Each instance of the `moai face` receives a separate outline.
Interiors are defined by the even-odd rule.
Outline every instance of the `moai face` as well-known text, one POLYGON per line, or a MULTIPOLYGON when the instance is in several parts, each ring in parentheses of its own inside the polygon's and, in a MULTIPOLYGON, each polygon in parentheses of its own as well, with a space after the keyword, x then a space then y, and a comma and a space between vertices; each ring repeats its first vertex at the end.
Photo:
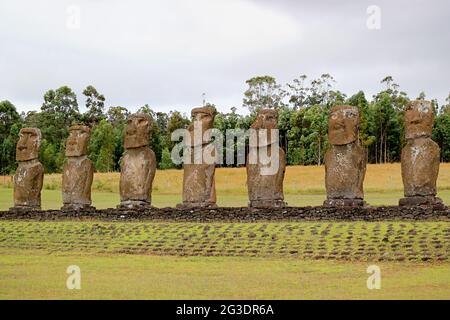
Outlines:
POLYGON ((150 128, 151 124, 151 117, 147 114, 142 113, 138 113, 132 115, 128 118, 124 142, 124 149, 130 149, 142 147, 148 145, 150 128))
POLYGON ((434 120, 434 112, 430 101, 416 100, 408 103, 405 110, 405 135, 406 139, 414 139, 420 137, 430 137, 432 131, 434 120))
POLYGON ((211 139, 211 134, 205 136, 205 131, 211 133, 213 126, 215 115, 215 109, 212 107, 202 107, 198 108, 194 108, 191 113, 192 117, 192 122, 188 128, 191 134, 191 145, 195 145, 199 144, 194 140, 196 135, 200 138, 200 131, 202 138, 201 143, 209 143, 211 139), (193 130, 199 130, 201 129, 198 133, 193 130))
POLYGON ((278 115, 276 110, 270 109, 262 109, 258 111, 257 116, 254 122, 252 123, 251 128, 256 130, 263 129, 267 130, 266 135, 266 139, 263 138, 264 132, 262 137, 260 136, 261 132, 257 133, 257 139, 250 137, 250 147, 258 147, 270 145, 272 142, 272 129, 278 129, 278 115))
POLYGON ((328 126, 328 134, 329 142, 333 145, 344 145, 349 144, 357 140, 358 136, 359 124, 359 111, 357 107, 351 106, 334 106, 330 111, 328 126))
POLYGON ((89 142, 90 134, 90 129, 86 126, 76 125, 69 128, 69 136, 66 143, 66 150, 65 155, 68 157, 76 157, 86 155, 89 142))
POLYGON ((39 129, 35 128, 22 128, 19 133, 19 140, 16 146, 16 161, 26 161, 38 158, 39 149, 41 142, 41 133, 39 129))
POLYGON ((270 109, 263 109, 258 111, 257 117, 255 121, 251 126, 251 128, 256 129, 276 129, 277 127, 278 119, 278 115, 276 110, 270 109))

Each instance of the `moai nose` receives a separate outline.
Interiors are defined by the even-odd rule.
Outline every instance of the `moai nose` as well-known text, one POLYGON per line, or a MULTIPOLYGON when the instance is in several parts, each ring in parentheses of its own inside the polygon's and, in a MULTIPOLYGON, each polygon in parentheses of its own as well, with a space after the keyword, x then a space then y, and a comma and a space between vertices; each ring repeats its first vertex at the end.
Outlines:
POLYGON ((415 124, 420 123, 421 119, 421 118, 420 114, 416 113, 415 112, 411 120, 411 123, 415 124))
POLYGON ((27 145, 29 137, 28 135, 24 135, 22 139, 18 140, 20 141, 19 147, 19 150, 26 149, 27 147, 27 145))
POLYGON ((126 133, 131 135, 136 133, 136 123, 133 122, 131 125, 127 126, 127 128, 126 133))

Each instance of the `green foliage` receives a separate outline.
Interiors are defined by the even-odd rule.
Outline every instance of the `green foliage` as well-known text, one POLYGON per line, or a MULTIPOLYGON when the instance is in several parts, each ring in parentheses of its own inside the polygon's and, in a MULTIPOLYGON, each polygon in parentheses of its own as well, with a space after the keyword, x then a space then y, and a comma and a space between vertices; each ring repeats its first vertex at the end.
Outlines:
POLYGON ((450 162, 450 112, 446 112, 444 111, 439 114, 436 118, 433 133, 433 138, 439 145, 441 149, 441 161, 450 162))
POLYGON ((107 118, 108 122, 112 124, 114 132, 114 153, 113 157, 114 163, 114 170, 117 171, 120 169, 119 161, 124 151, 123 144, 123 136, 126 124, 126 121, 130 113, 126 108, 119 106, 110 107, 107 113, 107 118))
POLYGON ((105 120, 101 120, 99 124, 92 133, 90 143, 89 149, 91 158, 94 164, 95 170, 99 172, 109 172, 113 170, 114 166, 114 153, 116 145, 114 130, 111 124, 105 120))
MULTIPOLYGON (((227 113, 217 113, 214 122, 214 128, 218 129, 222 133, 223 137, 223 152, 224 166, 226 166, 226 156, 227 152, 234 152, 234 160, 232 166, 236 166, 238 161, 237 160, 237 150, 240 148, 245 148, 245 144, 248 139, 238 139, 234 138, 234 142, 231 147, 227 146, 227 142, 226 131, 232 129, 236 129, 235 133, 239 132, 238 129, 244 130, 248 129, 256 117, 256 113, 252 113, 250 116, 244 117, 236 113, 236 108, 232 106, 231 112, 227 113)), ((231 139, 231 132, 229 137, 231 139)))
POLYGON ((367 100, 363 91, 359 91, 359 92, 349 98, 346 102, 347 104, 358 107, 360 114, 360 130, 359 137, 362 144, 364 146, 367 148, 371 146, 375 141, 375 136, 371 135, 369 124, 369 119, 370 115, 369 110, 369 104, 367 100))
POLYGON ((4 139, 6 137, 10 134, 10 127, 14 124, 20 122, 20 117, 14 105, 10 102, 6 100, 0 102, 0 137, 4 139))
POLYGON ((166 143, 170 151, 177 142, 175 141, 171 141, 171 135, 176 129, 187 128, 187 127, 190 122, 190 120, 177 111, 170 111, 167 124, 166 143))
POLYGON ((75 93, 66 85, 55 90, 50 90, 45 93, 44 98, 44 102, 42 105, 40 114, 38 116, 39 121, 38 126, 41 130, 42 134, 47 140, 49 142, 56 145, 56 149, 59 150, 59 146, 64 142, 68 135, 68 129, 72 123, 80 119, 77 100, 75 93))
POLYGON ((164 148, 162 151, 162 155, 161 160, 159 164, 159 168, 162 169, 170 169, 175 167, 175 166, 171 159, 171 154, 168 148, 164 148))
MULTIPOLYGON (((213 125, 225 136, 228 129, 248 129, 255 119, 257 110, 261 108, 274 108, 278 110, 278 124, 280 135, 280 146, 286 151, 288 164, 310 165, 323 163, 323 157, 328 146, 327 137, 327 126, 329 110, 332 106, 346 104, 359 107, 360 113, 360 141, 368 150, 368 163, 383 163, 400 161, 401 148, 404 144, 403 110, 409 99, 390 75, 381 80, 382 89, 369 101, 362 90, 347 98, 346 94, 334 89, 335 79, 329 74, 323 74, 318 78, 309 80, 306 75, 301 75, 285 86, 279 85, 273 76, 257 76, 246 81, 248 88, 244 93, 243 104, 251 113, 244 115, 238 114, 235 107, 230 108, 230 112, 218 112, 213 125)), ((64 152, 68 129, 71 124, 80 122, 92 126, 92 136, 89 150, 97 171, 117 171, 121 168, 119 162, 124 152, 123 145, 124 132, 130 111, 123 106, 111 106, 105 114, 105 97, 97 91, 95 87, 88 85, 82 93, 86 98, 86 111, 83 115, 79 113, 76 94, 66 85, 46 92, 40 112, 34 111, 19 115, 14 105, 7 101, 0 102, 0 174, 12 173, 16 169, 15 148, 20 128, 27 126, 40 128, 43 136, 40 157, 46 172, 60 172, 65 159, 64 152)), ((177 111, 156 112, 147 104, 138 110, 148 114, 152 119, 149 145, 155 153, 159 168, 170 168, 175 167, 170 158, 170 152, 178 141, 171 141, 171 135, 176 129, 187 128, 190 122, 189 117, 177 111)), ((440 110, 436 101, 432 100, 436 113, 436 119, 432 137, 441 147, 441 161, 450 161, 450 93, 440 110)), ((223 148, 224 160, 227 151, 225 139, 223 148)), ((421 92, 417 98, 426 99, 425 93, 421 92)))
POLYGON ((63 86, 55 90, 48 90, 44 95, 44 101, 41 107, 41 112, 37 113, 28 113, 24 123, 29 123, 33 126, 38 127, 41 131, 43 137, 47 144, 40 153, 47 156, 43 162, 44 168, 46 172, 60 172, 64 161, 64 157, 65 141, 68 135, 68 128, 75 122, 80 121, 80 114, 78 110, 78 105, 75 93, 68 86, 63 86))
POLYGON ((261 108, 273 108, 277 109, 284 106, 283 99, 286 93, 276 82, 275 78, 270 76, 259 76, 250 79, 246 81, 248 88, 244 94, 243 105, 253 112, 261 108))
POLYGON ((85 114, 82 115, 82 122, 88 125, 93 126, 97 125, 101 120, 105 119, 104 108, 105 97, 96 90, 93 86, 89 85, 85 89, 82 94, 86 96, 86 106, 87 110, 85 114))
POLYGON ((58 156, 55 144, 50 143, 45 139, 43 139, 41 144, 39 157, 44 167, 44 169, 46 173, 57 172, 58 170, 56 160, 58 156))
POLYGON ((155 153, 156 158, 158 163, 161 162, 162 155, 162 151, 165 146, 165 140, 162 134, 165 126, 164 119, 158 121, 158 113, 161 118, 161 112, 157 113, 154 111, 146 104, 138 110, 138 112, 145 113, 149 115, 152 120, 149 136, 150 141, 149 146, 155 153))
POLYGON ((0 174, 8 174, 14 171, 16 167, 15 158, 15 149, 18 138, 18 134, 21 127, 21 119, 14 105, 8 101, 1 101, 0 104, 0 174))

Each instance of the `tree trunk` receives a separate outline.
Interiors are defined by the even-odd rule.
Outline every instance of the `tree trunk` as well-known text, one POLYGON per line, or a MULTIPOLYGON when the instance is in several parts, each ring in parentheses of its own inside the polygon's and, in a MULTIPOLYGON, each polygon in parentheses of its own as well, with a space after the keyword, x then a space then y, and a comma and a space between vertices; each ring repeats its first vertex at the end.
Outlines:
POLYGON ((321 138, 319 134, 319 138, 318 142, 319 140, 318 149, 318 164, 320 167, 321 163, 321 156, 320 158, 321 152, 321 138))
POLYGON ((381 130, 380 139, 380 143, 379 158, 379 162, 381 165, 383 158, 382 160, 383 150, 383 133, 381 130))
POLYGON ((374 143, 375 147, 375 158, 374 156, 375 160, 375 164, 379 163, 378 162, 378 143, 374 143))

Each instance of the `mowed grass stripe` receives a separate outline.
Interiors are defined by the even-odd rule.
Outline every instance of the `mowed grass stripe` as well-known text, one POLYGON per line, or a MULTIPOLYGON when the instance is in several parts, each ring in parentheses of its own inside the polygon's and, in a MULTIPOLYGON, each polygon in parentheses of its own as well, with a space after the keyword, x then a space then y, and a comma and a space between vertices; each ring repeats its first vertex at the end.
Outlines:
POLYGON ((0 221, 0 248, 9 249, 36 249, 54 252, 111 253, 189 256, 239 256, 262 257, 291 257, 305 259, 320 259, 364 261, 448 261, 450 249, 450 223, 446 222, 303 222, 253 223, 207 223, 145 222, 88 222, 70 221, 48 222, 24 221, 0 221))

